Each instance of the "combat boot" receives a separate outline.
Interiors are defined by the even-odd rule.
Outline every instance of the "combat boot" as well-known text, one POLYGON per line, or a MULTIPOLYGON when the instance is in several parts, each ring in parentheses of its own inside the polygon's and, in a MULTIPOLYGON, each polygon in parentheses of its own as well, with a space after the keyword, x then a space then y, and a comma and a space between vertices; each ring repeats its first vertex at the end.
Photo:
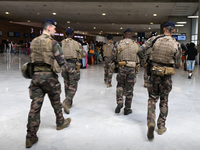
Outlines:
POLYGON ((166 132, 167 128, 166 127, 164 128, 158 129, 158 134, 161 135, 165 132, 166 132))
POLYGON ((69 125, 71 121, 71 118, 66 118, 64 121, 63 125, 62 125, 58 127, 57 125, 57 130, 61 130, 69 125))
POLYGON ((70 112, 69 108, 65 103, 64 101, 62 105, 62 106, 64 109, 65 113, 69 114, 70 112))
POLYGON ((108 83, 106 80, 105 82, 106 86, 108 83))
POLYGON ((26 148, 28 148, 32 147, 32 145, 36 143, 38 141, 38 137, 35 138, 31 140, 26 140, 26 148))
POLYGON ((111 84, 107 84, 107 88, 112 87, 112 85, 111 84))
POLYGON ((132 113, 132 110, 130 109, 124 109, 124 115, 128 115, 132 113))
POLYGON ((121 108, 123 107, 123 103, 119 103, 116 108, 115 111, 115 113, 120 113, 121 108))
POLYGON ((148 131, 147 136, 149 140, 152 140, 154 137, 154 132, 155 124, 153 123, 149 123, 148 127, 148 131))

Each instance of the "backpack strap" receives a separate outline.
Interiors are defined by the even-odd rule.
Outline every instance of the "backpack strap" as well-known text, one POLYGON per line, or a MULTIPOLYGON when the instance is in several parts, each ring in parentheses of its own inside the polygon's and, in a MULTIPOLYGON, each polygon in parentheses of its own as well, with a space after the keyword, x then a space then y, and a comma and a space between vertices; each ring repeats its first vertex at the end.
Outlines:
POLYGON ((152 41, 152 43, 151 47, 153 47, 153 46, 158 39, 164 37, 166 35, 161 35, 163 36, 160 36, 156 38, 152 41))
POLYGON ((122 52, 123 50, 135 43, 134 40, 133 42, 123 48, 119 50, 118 49, 118 53, 122 52))

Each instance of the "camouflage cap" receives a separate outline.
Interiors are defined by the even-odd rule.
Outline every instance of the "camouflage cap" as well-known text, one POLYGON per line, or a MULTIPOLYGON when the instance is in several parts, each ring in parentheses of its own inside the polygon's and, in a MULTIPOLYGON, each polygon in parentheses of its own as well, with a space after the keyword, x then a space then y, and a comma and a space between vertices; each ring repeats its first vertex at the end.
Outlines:
POLYGON ((170 27, 175 27, 175 23, 171 21, 170 21, 166 23, 165 23, 163 27, 172 26, 170 27))
POLYGON ((53 25, 56 26, 57 26, 57 22, 55 20, 49 19, 45 19, 44 22, 48 22, 53 25))
POLYGON ((128 32, 132 32, 132 29, 131 28, 127 28, 124 32, 124 33, 128 32))

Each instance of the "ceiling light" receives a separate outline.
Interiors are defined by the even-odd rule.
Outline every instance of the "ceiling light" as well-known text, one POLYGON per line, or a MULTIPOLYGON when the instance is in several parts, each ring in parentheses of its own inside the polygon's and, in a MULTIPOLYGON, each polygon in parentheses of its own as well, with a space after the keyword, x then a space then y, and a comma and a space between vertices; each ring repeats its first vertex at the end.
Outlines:
POLYGON ((101 33, 102 32, 98 33, 101 34, 101 33))
POLYGON ((56 15, 56 13, 53 13, 53 15, 56 15))
POLYGON ((188 18, 199 18, 199 16, 188 16, 188 18))
POLYGON ((180 26, 180 27, 185 25, 174 25, 176 26, 180 26))
POLYGON ((40 14, 38 13, 37 13, 38 15, 40 14))
POLYGON ((153 16, 157 16, 157 14, 153 14, 153 16))
POLYGON ((137 33, 134 34, 137 35, 137 33))
POLYGON ((111 24, 114 25, 114 23, 111 24))
POLYGON ((9 22, 12 23, 12 21, 9 22))
POLYGON ((121 26, 120 29, 123 29, 121 26))
POLYGON ((93 28, 96 29, 96 27, 93 28))
POLYGON ((30 20, 27 20, 27 22, 30 22, 30 20))
POLYGON ((149 29, 151 29, 150 27, 149 29))
POLYGON ((176 22, 179 24, 186 24, 188 22, 176 22))
POLYGON ((150 22, 151 25, 153 25, 153 22, 150 22))
POLYGON ((70 28, 69 26, 68 28, 70 28))
POLYGON ((67 21, 68 25, 70 22, 71 21, 67 21))
POLYGON ((6 15, 10 14, 8 13, 10 12, 5 12, 6 15))
POLYGON ((107 13, 102 13, 103 16, 107 15, 105 14, 107 13))
POLYGON ((84 35, 84 32, 83 33, 84 35))
POLYGON ((117 34, 119 34, 118 32, 117 34))

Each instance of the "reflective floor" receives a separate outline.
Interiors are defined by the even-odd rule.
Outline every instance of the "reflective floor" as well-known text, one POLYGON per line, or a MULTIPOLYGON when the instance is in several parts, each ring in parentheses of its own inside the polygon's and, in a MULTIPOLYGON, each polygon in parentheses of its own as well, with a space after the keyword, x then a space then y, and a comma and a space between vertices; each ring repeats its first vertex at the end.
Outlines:
MULTIPOLYGON (((147 129, 146 121, 147 113, 147 102, 148 98, 147 89, 143 87, 143 68, 140 69, 134 89, 134 94, 132 106, 133 113, 127 116, 123 116, 123 109, 120 114, 115 114, 114 110, 116 106, 116 74, 113 76, 111 89, 106 87, 103 80, 103 64, 91 66, 87 69, 81 69, 81 78, 78 86, 78 90, 74 98, 74 104, 69 115, 64 114, 65 117, 72 117, 72 123, 68 128, 58 131, 56 130, 55 117, 54 113, 47 96, 45 98, 41 112, 41 124, 38 133, 39 141, 30 148, 36 150, 147 150, 200 150, 200 100, 199 96, 200 90, 200 68, 196 65, 192 79, 187 79, 188 73, 182 69, 178 69, 173 77, 173 89, 169 97, 169 112, 166 124, 167 132, 162 135, 157 135, 157 127, 154 134, 155 136, 154 140, 150 142, 146 137, 147 129)), ((4 54, 0 53, 0 58, 0 132, 0 150, 21 150, 25 149, 25 142, 27 118, 31 102, 29 95, 28 87, 31 80, 23 78, 20 71, 21 65, 28 61, 28 56, 24 55, 4 54)), ((64 101, 64 85, 62 77, 58 75, 62 86, 61 100, 64 101)), ((158 114, 158 105, 157 103, 157 116, 158 114)))

